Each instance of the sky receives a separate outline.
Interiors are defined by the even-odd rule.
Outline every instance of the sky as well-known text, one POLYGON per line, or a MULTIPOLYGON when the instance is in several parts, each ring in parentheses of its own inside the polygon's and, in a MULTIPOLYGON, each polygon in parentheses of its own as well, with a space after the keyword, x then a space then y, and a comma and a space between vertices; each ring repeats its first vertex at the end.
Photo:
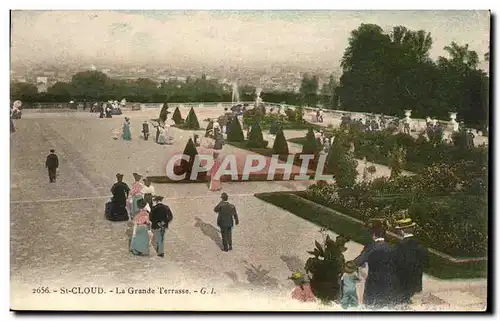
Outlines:
POLYGON ((374 23, 389 31, 395 26, 403 25, 412 30, 423 29, 431 33, 434 42, 431 52, 432 59, 445 54, 443 47, 454 41, 461 45, 468 44, 470 49, 477 51, 480 58, 488 51, 490 34, 489 11, 12 11, 11 22, 11 56, 13 64, 20 62, 29 62, 33 64, 44 62, 64 62, 138 64, 156 63, 185 64, 194 63, 209 66, 242 66, 256 64, 276 64, 339 68, 340 60, 347 45, 350 33, 362 23, 374 23))

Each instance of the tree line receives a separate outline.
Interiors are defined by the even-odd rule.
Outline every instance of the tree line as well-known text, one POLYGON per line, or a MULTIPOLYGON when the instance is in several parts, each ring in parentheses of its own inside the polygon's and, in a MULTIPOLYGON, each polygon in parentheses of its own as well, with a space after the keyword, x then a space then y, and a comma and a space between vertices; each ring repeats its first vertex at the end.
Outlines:
MULTIPOLYGON (((303 74, 299 92, 281 91, 263 91, 260 97, 267 102, 306 106, 321 105, 325 108, 352 111, 376 113, 402 117, 404 109, 412 109, 412 117, 424 118, 428 116, 447 120, 450 112, 458 112, 458 120, 463 120, 467 125, 482 129, 488 124, 489 98, 489 77, 487 73, 479 69, 479 55, 466 45, 460 45, 454 42, 444 48, 448 57, 440 57, 434 62, 429 56, 433 41, 430 33, 423 30, 414 31, 402 26, 395 27, 388 34, 376 24, 363 24, 352 32, 341 62, 342 74, 338 81, 333 75, 319 89, 319 78, 315 75, 303 74)), ((184 82, 174 80, 158 82, 143 77, 132 81, 113 79, 98 71, 84 71, 74 75, 70 82, 59 82, 48 88, 47 93, 38 93, 36 85, 25 83, 11 83, 11 100, 19 99, 25 102, 101 101, 126 99, 131 102, 231 102, 232 89, 214 79, 207 79, 205 75, 195 79, 189 78, 184 82)), ((256 97, 256 87, 244 85, 239 88, 240 101, 254 101, 256 97)), ((489 52, 482 57, 489 62, 489 52)))

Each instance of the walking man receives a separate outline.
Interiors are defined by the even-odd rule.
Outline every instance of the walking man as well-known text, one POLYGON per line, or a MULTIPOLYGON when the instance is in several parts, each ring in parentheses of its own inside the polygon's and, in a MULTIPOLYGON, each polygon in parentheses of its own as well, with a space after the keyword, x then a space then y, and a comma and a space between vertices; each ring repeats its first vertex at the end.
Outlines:
POLYGON ((147 142, 149 135, 149 126, 147 122, 148 121, 144 121, 143 126, 143 132, 144 138, 147 142))
POLYGON ((163 196, 154 196, 153 199, 156 203, 151 210, 150 215, 150 220, 152 224, 151 229, 152 229, 155 241, 155 249, 159 257, 164 257, 164 236, 165 232, 173 218, 173 214, 168 206, 162 203, 163 196))
POLYGON ((228 251, 232 250, 232 229, 234 225, 238 225, 239 221, 236 209, 234 205, 228 202, 228 195, 225 193, 221 193, 221 200, 218 205, 214 208, 214 212, 218 213, 217 224, 220 228, 221 232, 223 247, 223 251, 227 252, 228 251))
POLYGON ((58 157, 57 156, 54 149, 51 149, 49 154, 46 159, 46 167, 48 170, 49 179, 50 183, 55 183, 56 179, 57 169, 59 165, 58 157))
POLYGON ((405 305, 410 304, 414 296, 422 291, 422 280, 424 269, 428 264, 428 250, 420 244, 413 234, 416 225, 411 218, 407 218, 397 221, 396 222, 396 229, 398 229, 403 239, 403 240, 395 246, 395 269, 399 282, 399 288, 398 295, 401 303, 405 305))

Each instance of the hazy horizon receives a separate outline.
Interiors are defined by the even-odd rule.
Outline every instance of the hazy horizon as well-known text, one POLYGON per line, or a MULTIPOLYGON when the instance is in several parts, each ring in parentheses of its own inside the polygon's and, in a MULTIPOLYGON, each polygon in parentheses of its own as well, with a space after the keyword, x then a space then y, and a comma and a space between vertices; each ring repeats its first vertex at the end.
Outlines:
POLYGON ((241 11, 28 11, 12 11, 11 25, 11 60, 14 66, 18 63, 59 63, 100 64, 104 63, 129 64, 201 64, 207 66, 244 66, 258 64, 306 65, 312 68, 325 67, 337 69, 352 30, 357 28, 362 23, 374 23, 389 31, 395 26, 402 25, 413 30, 422 29, 431 33, 434 42, 430 53, 433 59, 445 54, 443 47, 454 41, 461 45, 468 44, 470 49, 477 52, 481 61, 488 50, 490 35, 490 13, 485 11, 241 11))

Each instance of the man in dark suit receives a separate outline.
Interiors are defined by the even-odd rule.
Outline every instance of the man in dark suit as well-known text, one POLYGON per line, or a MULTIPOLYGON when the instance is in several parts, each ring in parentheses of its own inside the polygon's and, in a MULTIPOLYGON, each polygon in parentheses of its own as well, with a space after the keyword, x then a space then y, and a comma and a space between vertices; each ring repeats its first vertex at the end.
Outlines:
POLYGON ((228 196, 226 193, 222 193, 221 198, 221 202, 214 208, 214 212, 218 213, 217 224, 220 228, 221 232, 223 247, 223 251, 227 251, 232 250, 232 229, 234 225, 238 225, 239 221, 236 209, 234 205, 228 202, 228 196))
POLYGON ((158 257, 164 257, 164 237, 166 229, 168 229, 169 224, 173 219, 173 215, 171 209, 166 205, 162 203, 163 199, 163 196, 154 196, 153 201, 157 203, 154 205, 150 213, 151 228, 154 234, 155 240, 156 240, 155 249, 158 257))
POLYGON ((386 221, 382 219, 371 219, 367 225, 372 235, 374 242, 366 246, 358 257, 354 261, 357 266, 363 266, 368 263, 368 274, 366 280, 363 298, 363 302, 367 307, 375 309, 379 308, 390 307, 396 304, 396 294, 397 280, 394 271, 394 248, 384 240, 387 227, 386 221))
POLYGON ((50 183, 55 183, 57 174, 57 169, 59 165, 58 157, 57 156, 54 149, 51 149, 49 154, 46 159, 46 167, 48 170, 48 174, 50 183))
POLYGON ((422 280, 424 269, 428 264, 428 250, 420 244, 413 234, 416 224, 409 218, 396 221, 396 227, 400 232, 403 238, 401 242, 396 245, 395 250, 395 271, 399 281, 398 298, 402 304, 410 304, 413 296, 422 291, 422 280))

